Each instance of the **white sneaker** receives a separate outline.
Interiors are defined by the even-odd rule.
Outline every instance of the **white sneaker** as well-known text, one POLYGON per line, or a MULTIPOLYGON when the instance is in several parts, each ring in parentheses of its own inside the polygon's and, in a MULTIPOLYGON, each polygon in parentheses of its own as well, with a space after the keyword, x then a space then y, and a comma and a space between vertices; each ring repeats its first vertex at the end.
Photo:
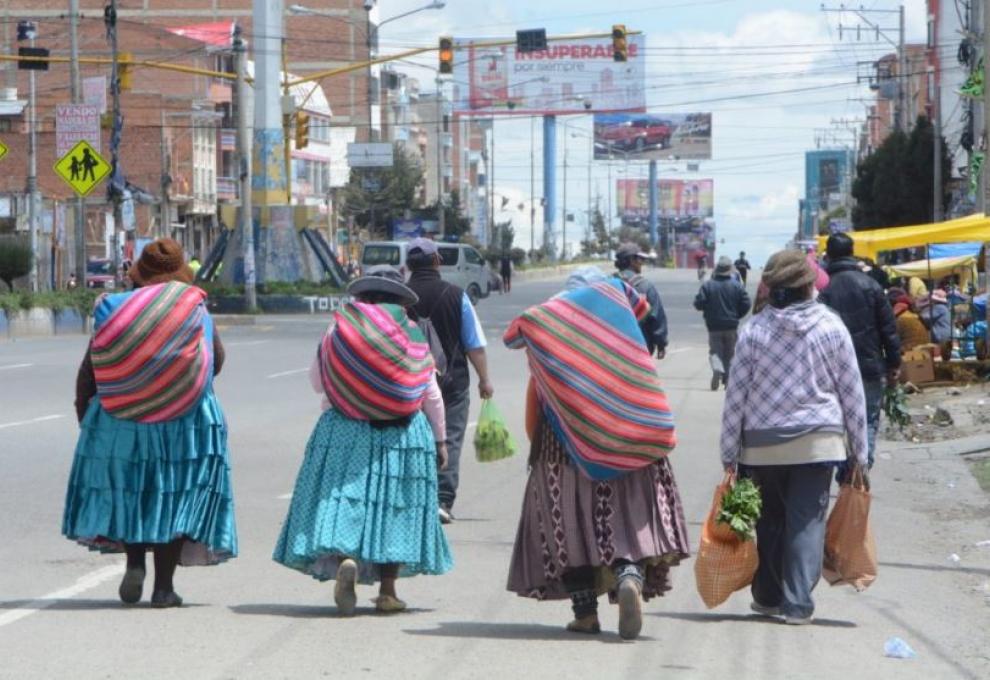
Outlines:
POLYGON ((449 508, 443 505, 439 505, 438 512, 441 524, 446 525, 450 524, 455 520, 449 508))
POLYGON ((801 617, 784 616, 784 623, 790 625, 805 625, 809 624, 813 622, 813 616, 801 617))
POLYGON ((781 617, 781 612, 779 607, 766 606, 754 601, 749 605, 752 611, 760 615, 768 617, 781 617))
POLYGON ((353 559, 345 559, 340 564, 337 571, 334 592, 334 600, 340 615, 349 617, 355 614, 357 598, 355 589, 357 579, 358 565, 353 559))

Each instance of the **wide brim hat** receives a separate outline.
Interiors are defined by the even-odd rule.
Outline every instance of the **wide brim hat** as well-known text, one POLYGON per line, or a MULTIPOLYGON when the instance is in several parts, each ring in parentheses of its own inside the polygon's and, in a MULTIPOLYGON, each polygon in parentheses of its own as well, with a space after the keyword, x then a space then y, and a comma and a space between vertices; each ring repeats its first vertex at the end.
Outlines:
POLYGON ((616 251, 616 259, 626 259, 639 258, 645 260, 651 260, 655 259, 653 255, 645 252, 636 244, 631 242, 627 242, 620 244, 616 251))
POLYGON ((146 245, 137 261, 128 271, 129 278, 138 286, 144 286, 172 282, 179 282, 191 285, 195 279, 195 274, 186 262, 182 247, 178 242, 164 237, 146 245))
POLYGON ((814 283, 818 274, 808 261, 804 253, 797 250, 786 250, 778 252, 771 256, 763 270, 762 281, 771 289, 794 289, 806 287, 814 283))
POLYGON ((370 267, 365 275, 349 283, 347 287, 347 292, 356 297, 368 293, 384 293, 395 297, 401 306, 410 306, 416 304, 419 300, 418 295, 410 288, 402 282, 401 272, 387 265, 370 267))

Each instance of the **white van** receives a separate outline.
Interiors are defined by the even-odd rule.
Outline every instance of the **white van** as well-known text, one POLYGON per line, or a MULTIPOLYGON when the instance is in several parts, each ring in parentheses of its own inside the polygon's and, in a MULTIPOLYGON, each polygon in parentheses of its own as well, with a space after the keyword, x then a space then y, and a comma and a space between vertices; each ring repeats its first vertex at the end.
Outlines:
MULTIPOLYGON (((474 247, 466 244, 455 244, 436 242, 441 260, 440 272, 443 279, 462 288, 474 303, 491 294, 489 269, 481 255, 474 247)), ((364 244, 361 259, 362 271, 374 265, 390 265, 399 269, 404 278, 408 277, 409 271, 406 265, 407 241, 377 241, 364 244)))

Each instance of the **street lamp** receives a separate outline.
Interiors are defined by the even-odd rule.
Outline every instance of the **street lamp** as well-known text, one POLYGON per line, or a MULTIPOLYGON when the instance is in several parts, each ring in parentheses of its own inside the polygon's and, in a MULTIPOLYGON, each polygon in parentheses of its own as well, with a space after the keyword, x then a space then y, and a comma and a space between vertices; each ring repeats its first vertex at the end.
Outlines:
MULTIPOLYGON (((369 62, 374 59, 377 55, 377 38, 380 28, 386 24, 423 11, 443 9, 446 5, 445 0, 434 0, 428 4, 420 7, 388 18, 378 23, 377 26, 372 24, 371 13, 375 8, 377 0, 364 0, 363 7, 367 14, 365 35, 369 62)), ((373 122, 373 105, 375 100, 374 77, 374 67, 370 62, 367 70, 368 90, 367 94, 368 104, 368 140, 372 142, 375 136, 373 122)), ((296 15, 308 15, 343 20, 327 11, 310 8, 300 4, 293 4, 288 7, 289 13, 296 15)))

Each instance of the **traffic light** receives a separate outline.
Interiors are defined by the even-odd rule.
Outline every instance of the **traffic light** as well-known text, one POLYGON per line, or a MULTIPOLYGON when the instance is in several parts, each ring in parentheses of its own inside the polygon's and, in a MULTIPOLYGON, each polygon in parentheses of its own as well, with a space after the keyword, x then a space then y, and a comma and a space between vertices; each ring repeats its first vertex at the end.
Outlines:
POLYGON ((613 25, 612 32, 613 58, 615 62, 628 62, 628 52, 627 33, 626 26, 622 24, 613 25))
POLYGON ((300 111, 296 114, 295 145, 296 150, 302 149, 308 146, 309 138, 309 128, 310 118, 308 114, 300 111))
POLYGON ((132 84, 133 54, 129 53, 120 53, 118 63, 118 72, 120 91, 122 92, 131 90, 132 84))
POLYGON ((439 40, 439 73, 442 75, 448 75, 453 73, 453 60, 454 56, 453 39, 450 37, 441 37, 439 40))

